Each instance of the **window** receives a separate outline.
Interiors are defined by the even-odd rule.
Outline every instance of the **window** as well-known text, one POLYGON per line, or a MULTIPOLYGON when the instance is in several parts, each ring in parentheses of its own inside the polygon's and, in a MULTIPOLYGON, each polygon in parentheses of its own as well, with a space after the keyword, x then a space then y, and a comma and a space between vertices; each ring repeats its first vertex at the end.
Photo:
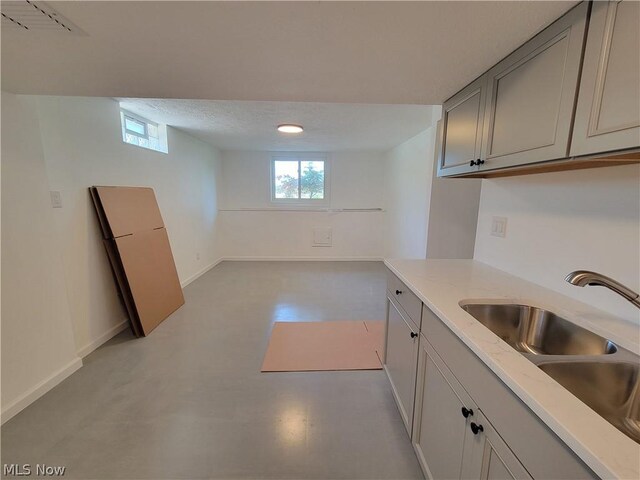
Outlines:
POLYGON ((311 204, 322 204, 328 201, 328 186, 326 180, 328 176, 328 162, 325 156, 302 154, 298 155, 275 156, 272 158, 271 171, 272 183, 271 181, 272 201, 286 203, 311 204))
POLYGON ((155 123, 124 110, 121 110, 121 120, 123 141, 126 143, 153 150, 164 153, 168 153, 166 125, 155 123))

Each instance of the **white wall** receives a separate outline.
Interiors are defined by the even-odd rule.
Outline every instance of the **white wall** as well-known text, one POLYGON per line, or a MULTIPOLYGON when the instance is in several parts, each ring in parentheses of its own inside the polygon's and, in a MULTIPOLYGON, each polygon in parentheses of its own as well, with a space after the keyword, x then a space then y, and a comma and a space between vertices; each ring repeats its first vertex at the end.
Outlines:
MULTIPOLYGON (((366 259, 383 258, 383 244, 384 212, 350 212, 282 211, 288 207, 272 204, 270 200, 270 166, 271 152, 225 151, 222 155, 223 196, 221 202, 220 223, 223 234, 222 248, 227 258, 366 259), (333 231, 333 247, 312 247, 313 231, 314 227, 330 227, 333 231)), ((331 175, 330 209, 384 208, 383 189, 384 154, 375 152, 351 152, 347 153, 330 153, 331 175)))
POLYGON ((483 180, 475 253, 476 259, 513 274, 550 288, 631 321, 640 322, 638 310, 619 296, 601 287, 577 288, 566 283, 563 278, 571 271, 579 269, 593 270, 612 277, 635 290, 640 292, 640 166, 633 165, 495 179, 483 180), (508 218, 505 238, 490 236, 491 216, 503 216, 508 218))
MULTIPOLYGON (((386 198, 387 210, 385 236, 386 256, 398 258, 473 258, 481 183, 479 179, 459 179, 437 178, 436 146, 437 124, 389 151, 386 160, 386 198)), ((432 116, 436 122, 441 115, 441 106, 434 106, 432 116)))
POLYGON ((168 233, 180 280, 184 283, 217 261, 221 256, 216 242, 217 218, 217 180, 219 176, 219 153, 215 148, 178 130, 168 128, 169 154, 164 154, 123 143, 120 128, 119 107, 116 101, 102 98, 64 97, 39 97, 29 97, 39 115, 49 187, 62 193, 63 208, 53 210, 55 226, 62 245, 62 255, 77 348, 83 356, 98 346, 122 326, 126 316, 119 303, 88 189, 92 185, 124 185, 149 186, 154 188, 168 233))
POLYGON ((428 226, 427 251, 427 258, 434 259, 473 259, 478 217, 478 212, 482 182, 480 179, 457 178, 437 178, 437 162, 433 163, 433 179, 430 186, 430 209, 428 226))
POLYGON ((76 353, 60 248, 55 232, 42 146, 39 140, 39 126, 36 113, 24 98, 2 92, 2 266, 2 338, 1 353, 2 375, 1 401, 3 422, 61 381, 82 365, 76 353))
POLYGON ((425 258, 427 243, 427 230, 431 198, 430 189, 433 174, 435 127, 431 127, 410 139, 388 152, 385 164, 386 202, 385 256, 395 258, 425 258))

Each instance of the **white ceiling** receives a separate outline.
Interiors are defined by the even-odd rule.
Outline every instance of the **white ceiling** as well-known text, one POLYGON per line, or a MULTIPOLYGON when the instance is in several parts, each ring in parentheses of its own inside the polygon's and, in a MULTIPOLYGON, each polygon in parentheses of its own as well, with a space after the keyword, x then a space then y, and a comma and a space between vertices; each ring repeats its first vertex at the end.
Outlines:
POLYGON ((49 4, 88 35, 8 28, 2 30, 2 89, 18 93, 119 97, 365 103, 438 104, 569 9, 576 1, 466 2, 193 2, 159 1, 129 2, 74 1, 49 4))
POLYGON ((120 104, 125 109, 159 123, 165 123, 181 129, 223 150, 319 151, 380 150, 389 150, 432 125, 434 119, 431 106, 410 105, 334 104, 318 103, 221 101, 159 99, 121 99, 120 104), (288 135, 277 132, 276 126, 283 123, 301 124, 305 130, 301 135, 288 135))

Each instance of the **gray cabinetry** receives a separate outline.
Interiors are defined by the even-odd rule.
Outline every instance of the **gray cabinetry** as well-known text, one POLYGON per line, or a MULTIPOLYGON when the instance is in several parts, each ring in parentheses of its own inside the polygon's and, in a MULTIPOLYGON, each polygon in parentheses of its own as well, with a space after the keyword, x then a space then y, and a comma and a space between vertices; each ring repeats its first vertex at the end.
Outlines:
POLYGON ((387 330, 386 342, 384 368, 390 380, 394 396, 407 431, 411 435, 414 405, 415 381, 418 347, 418 333, 412 321, 405 319, 401 307, 391 298, 387 299, 387 330))
POLYGON ((477 171, 477 162, 480 158, 484 117, 486 86, 485 77, 483 76, 472 83, 453 97, 445 102, 443 106, 443 116, 439 129, 438 176, 455 175, 477 171))
POLYGON ((419 330, 420 326, 422 310, 422 302, 403 282, 390 271, 387 271, 387 289, 389 297, 396 301, 401 308, 406 319, 411 321, 417 330, 419 330))
POLYGON ((640 146, 640 2, 628 0, 626 1, 594 2, 590 22, 584 58, 581 84, 577 104, 571 152, 571 156, 588 155, 640 146))
POLYGON ((389 379, 397 406, 425 476, 434 479, 527 479, 534 478, 579 479, 596 478, 592 471, 444 324, 395 274, 387 271, 387 312, 384 369, 389 379), (416 312, 416 302, 419 302, 421 312, 416 312))
POLYGON ((499 379, 488 368, 434 313, 424 306, 422 317, 421 354, 414 420, 413 444, 426 475, 435 478, 495 479, 524 478, 584 479, 598 477, 499 379), (447 458, 454 462, 453 470, 444 471, 442 466, 443 452, 439 458, 427 438, 435 432, 439 441, 458 452, 449 452, 447 458), (461 417, 461 405, 478 405, 468 418, 461 417), (449 397, 450 408, 444 407, 444 397, 449 397), (428 420, 437 416, 437 422, 428 420), (457 464, 456 454, 462 460, 457 464), (459 467, 459 476, 454 475, 459 467), (432 369, 430 362, 438 368, 432 369), (445 378, 444 382, 436 373, 445 378), (444 429, 438 425, 448 425, 444 429))
POLYGON ((465 452, 461 478, 466 479, 478 478, 482 480, 524 480, 533 478, 520 462, 518 458, 510 449, 480 409, 477 411, 473 422, 475 429, 467 433, 468 440, 465 446, 465 452))
POLYGON ((424 336, 422 336, 420 344, 413 432, 413 444, 419 461, 427 478, 434 479, 530 479, 530 475, 471 398, 424 336))
POLYGON ((482 159, 486 162, 480 166, 480 171, 564 158, 568 157, 571 124, 580 71, 588 4, 582 3, 510 55, 487 72, 487 100, 483 129, 482 159))
POLYGON ((468 433, 470 419, 478 409, 424 337, 420 341, 413 434, 412 441, 419 461, 426 475, 433 479, 453 479, 460 478, 463 461, 464 443, 468 433), (462 415, 463 408, 467 415, 467 419, 462 415))
POLYGON ((438 176, 474 176, 485 177, 564 170, 640 162, 640 2, 632 0, 582 2, 444 103, 442 124, 439 128, 437 151, 438 157, 438 176))

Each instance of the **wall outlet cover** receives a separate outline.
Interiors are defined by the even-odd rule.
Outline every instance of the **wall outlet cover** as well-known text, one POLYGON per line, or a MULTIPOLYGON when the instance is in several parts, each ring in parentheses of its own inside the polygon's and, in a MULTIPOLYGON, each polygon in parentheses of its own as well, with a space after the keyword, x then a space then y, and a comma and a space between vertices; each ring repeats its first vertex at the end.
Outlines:
POLYGON ((59 191, 50 191, 51 203, 53 208, 62 208, 62 203, 61 192, 59 191))
POLYGON ((493 216, 492 218, 491 231, 491 235, 494 236, 504 238, 506 235, 507 218, 503 217, 493 216))

